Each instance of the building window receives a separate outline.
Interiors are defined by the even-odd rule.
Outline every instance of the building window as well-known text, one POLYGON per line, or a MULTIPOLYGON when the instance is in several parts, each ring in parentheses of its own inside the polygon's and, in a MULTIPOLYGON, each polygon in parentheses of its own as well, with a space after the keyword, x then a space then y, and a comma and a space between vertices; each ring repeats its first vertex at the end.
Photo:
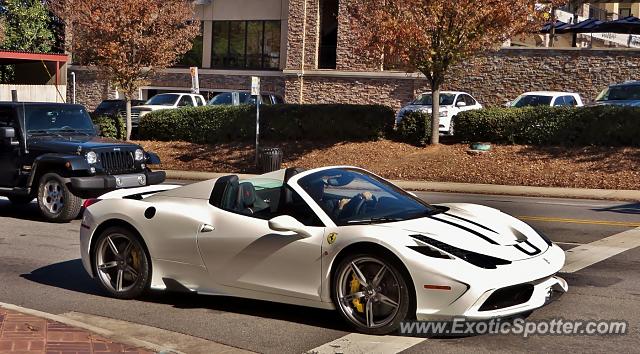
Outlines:
POLYGON ((177 67, 202 67, 203 51, 203 38, 204 22, 201 22, 200 31, 199 35, 194 39, 192 48, 186 53, 182 57, 176 64, 177 67))
POLYGON ((623 18, 627 17, 632 16, 631 12, 631 8, 620 8, 619 11, 619 18, 623 18))
POLYGON ((338 25, 338 17, 339 5, 338 0, 320 0, 320 42, 318 58, 319 57, 318 67, 321 69, 336 69, 337 53, 338 25))
POLYGON ((225 69, 262 69, 269 70, 280 68, 280 55, 281 21, 213 21, 212 52, 212 68, 225 69))

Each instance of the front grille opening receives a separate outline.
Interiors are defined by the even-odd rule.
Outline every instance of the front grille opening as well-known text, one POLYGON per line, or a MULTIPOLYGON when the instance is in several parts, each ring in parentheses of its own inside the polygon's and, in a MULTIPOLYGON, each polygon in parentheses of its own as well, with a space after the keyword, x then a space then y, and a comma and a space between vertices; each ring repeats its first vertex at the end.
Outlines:
POLYGON ((100 158, 103 168, 107 174, 119 174, 130 173, 135 172, 135 163, 134 159, 133 152, 127 151, 114 151, 112 152, 104 152, 100 153, 100 158))
POLYGON ((492 294, 479 309, 479 311, 489 311, 501 309, 525 303, 531 298, 535 287, 531 284, 521 284, 519 285, 502 288, 495 291, 492 294))

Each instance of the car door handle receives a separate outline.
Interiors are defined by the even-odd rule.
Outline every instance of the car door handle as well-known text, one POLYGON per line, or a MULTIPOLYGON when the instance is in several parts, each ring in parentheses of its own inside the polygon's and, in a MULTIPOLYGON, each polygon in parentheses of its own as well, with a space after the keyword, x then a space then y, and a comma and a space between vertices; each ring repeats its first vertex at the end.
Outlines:
POLYGON ((209 232, 215 231, 214 230, 216 229, 212 226, 207 224, 203 224, 200 230, 200 232, 204 233, 209 232))

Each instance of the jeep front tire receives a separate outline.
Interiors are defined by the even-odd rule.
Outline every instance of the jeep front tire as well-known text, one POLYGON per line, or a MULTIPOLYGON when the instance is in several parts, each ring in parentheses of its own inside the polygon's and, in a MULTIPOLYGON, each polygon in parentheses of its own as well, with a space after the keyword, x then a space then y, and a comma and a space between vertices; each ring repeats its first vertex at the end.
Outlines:
POLYGON ((80 213, 82 205, 82 199, 73 194, 66 185, 64 180, 57 173, 47 173, 40 178, 38 189, 38 194, 37 198, 38 204, 43 216, 49 221, 62 223, 74 220, 80 213))

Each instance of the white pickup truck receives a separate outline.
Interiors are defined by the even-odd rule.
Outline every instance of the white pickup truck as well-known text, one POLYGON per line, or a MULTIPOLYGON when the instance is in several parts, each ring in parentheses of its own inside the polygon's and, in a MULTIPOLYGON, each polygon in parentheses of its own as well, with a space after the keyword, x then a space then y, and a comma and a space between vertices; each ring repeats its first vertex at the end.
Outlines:
POLYGON ((198 94, 180 93, 165 93, 156 95, 151 98, 143 105, 137 106, 132 108, 131 119, 132 117, 132 125, 137 128, 140 118, 150 112, 159 110, 180 108, 185 107, 192 107, 205 106, 206 102, 203 96, 198 94))

